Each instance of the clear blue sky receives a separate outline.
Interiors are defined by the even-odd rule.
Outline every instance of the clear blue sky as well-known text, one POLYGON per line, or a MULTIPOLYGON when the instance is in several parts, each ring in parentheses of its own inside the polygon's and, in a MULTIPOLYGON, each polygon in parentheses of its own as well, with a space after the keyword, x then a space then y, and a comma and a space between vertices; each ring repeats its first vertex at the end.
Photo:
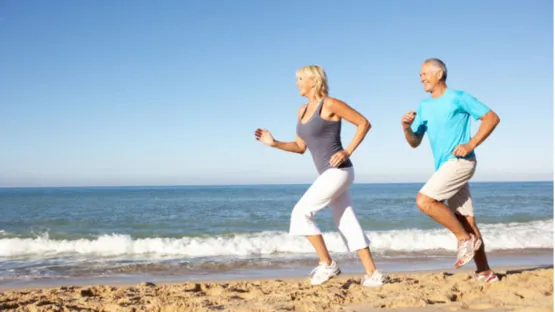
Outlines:
MULTIPOLYGON (((418 79, 422 60, 436 56, 448 63, 449 87, 469 92, 499 113, 502 122, 491 137, 477 150, 479 165, 474 180, 551 180, 553 176, 553 8, 550 0, 524 1, 253 1, 25 1, 5 0, 0 3, 0 186, 241 184, 248 183, 311 183, 316 173, 309 154, 291 154, 263 146, 254 139, 253 132, 258 126, 268 128, 278 140, 294 140, 297 110, 304 102, 295 85, 295 69, 306 64, 321 64, 329 75, 330 95, 345 101, 368 118, 374 127, 353 157, 358 182, 424 181, 434 169, 428 141, 415 151, 405 143, 399 121, 407 110, 416 108, 420 100, 427 97, 418 79)), ((343 143, 348 144, 356 128, 344 122, 343 143)))

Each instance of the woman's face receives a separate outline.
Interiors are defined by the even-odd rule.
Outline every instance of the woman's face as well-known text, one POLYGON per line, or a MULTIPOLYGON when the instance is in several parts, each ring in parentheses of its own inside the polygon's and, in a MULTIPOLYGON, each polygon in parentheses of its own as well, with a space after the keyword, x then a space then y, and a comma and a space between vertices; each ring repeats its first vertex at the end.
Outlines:
POLYGON ((302 75, 300 75, 298 76, 296 84, 299 90, 301 96, 307 96, 312 88, 313 88, 314 84, 312 81, 312 79, 309 79, 302 75))

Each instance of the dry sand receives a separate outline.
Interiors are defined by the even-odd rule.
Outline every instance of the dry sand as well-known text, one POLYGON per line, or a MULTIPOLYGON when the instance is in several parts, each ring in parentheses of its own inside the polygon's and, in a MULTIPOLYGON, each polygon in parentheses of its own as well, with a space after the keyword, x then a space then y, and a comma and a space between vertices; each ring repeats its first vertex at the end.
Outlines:
POLYGON ((502 281, 488 285, 474 280, 471 271, 410 273, 391 273, 387 279, 387 284, 378 288, 367 288, 360 285, 360 276, 340 276, 321 286, 309 286, 307 278, 203 282, 191 282, 155 285, 151 283, 129 286, 111 286, 101 285, 81 287, 74 286, 43 289, 23 289, 11 290, 0 293, 0 311, 160 311, 232 311, 243 312, 252 311, 357 311, 361 312, 382 311, 416 312, 473 311, 509 311, 534 312, 553 311, 553 268, 549 267, 499 271, 502 281))

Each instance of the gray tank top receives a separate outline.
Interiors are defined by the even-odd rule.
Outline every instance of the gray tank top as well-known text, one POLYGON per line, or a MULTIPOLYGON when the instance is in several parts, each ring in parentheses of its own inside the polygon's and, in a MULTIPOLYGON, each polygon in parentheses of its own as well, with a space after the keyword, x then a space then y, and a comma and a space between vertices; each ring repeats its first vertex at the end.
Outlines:
MULTIPOLYGON (((327 169, 332 167, 329 163, 332 156, 337 152, 343 150, 340 134, 341 130, 341 121, 331 121, 320 118, 324 98, 320 102, 311 118, 304 125, 301 121, 305 114, 307 109, 306 108, 298 122, 297 127, 297 134, 306 144, 312 155, 313 160, 317 170, 321 174, 327 169)), ((352 163, 349 158, 337 168, 343 168, 352 167, 352 163)))

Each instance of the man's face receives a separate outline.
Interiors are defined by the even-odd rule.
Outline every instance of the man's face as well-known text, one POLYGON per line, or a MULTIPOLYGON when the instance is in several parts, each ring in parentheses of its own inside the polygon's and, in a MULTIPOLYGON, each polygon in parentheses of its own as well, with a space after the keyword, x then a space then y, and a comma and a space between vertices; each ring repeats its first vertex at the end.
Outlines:
POLYGON ((432 66, 428 63, 425 63, 421 68, 420 76, 420 80, 423 85, 425 91, 427 92, 431 92, 440 82, 442 75, 441 71, 436 68, 437 67, 432 66))

